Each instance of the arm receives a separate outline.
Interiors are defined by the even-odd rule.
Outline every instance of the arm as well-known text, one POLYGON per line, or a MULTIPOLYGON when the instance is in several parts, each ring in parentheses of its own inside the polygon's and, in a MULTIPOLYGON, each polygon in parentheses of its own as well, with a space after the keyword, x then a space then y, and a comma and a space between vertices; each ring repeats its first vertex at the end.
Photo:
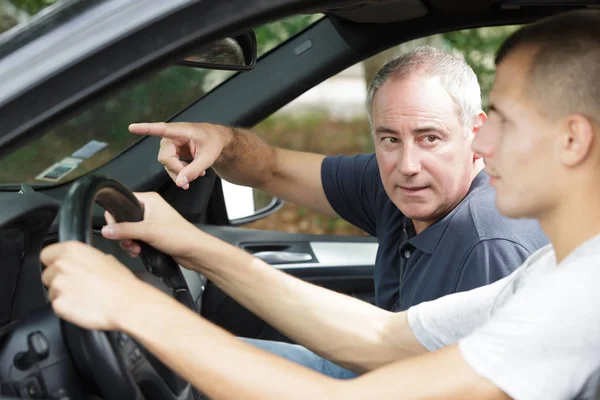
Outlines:
POLYGON ((206 276, 241 304, 299 343, 328 358, 356 371, 369 370, 397 359, 426 351, 412 335, 407 323, 405 314, 393 314, 356 299, 307 283, 282 272, 241 250, 206 234, 184 219, 156 193, 137 193, 137 198, 144 204, 145 214, 143 222, 110 224, 102 229, 103 235, 109 239, 122 240, 121 245, 134 256, 140 253, 140 247, 130 239, 141 240, 162 251, 173 256, 181 266, 198 271, 206 276))
POLYGON ((48 286, 53 308, 58 316, 88 329, 119 330, 128 333, 161 359, 165 364, 212 398, 297 399, 303 398, 326 399, 363 399, 367 398, 396 399, 400 395, 406 399, 506 399, 504 394, 469 368, 462 358, 456 346, 408 360, 394 363, 350 381, 337 381, 252 347, 210 323, 159 290, 139 280, 117 260, 79 242, 67 242, 48 246, 42 251, 41 258, 46 267, 42 276, 43 283, 48 286))
POLYGON ((181 187, 187 188, 190 182, 203 175, 206 169, 212 166, 220 177, 232 183, 256 188, 288 201, 332 216, 336 215, 325 195, 321 179, 321 166, 324 156, 315 154, 274 148, 259 137, 248 130, 204 123, 155 123, 151 124, 132 124, 129 131, 135 133, 162 137, 158 160, 162 163, 173 180, 181 187), (180 158, 194 159, 189 165, 180 158))
POLYGON ((408 325, 406 313, 394 314, 348 296, 307 283, 282 272, 232 246, 223 244, 211 237, 203 235, 201 239, 205 244, 188 267, 195 268, 242 305, 295 341, 327 359, 357 372, 364 372, 403 358, 426 351, 414 337, 408 325))
POLYGON ((213 399, 230 398, 285 399, 368 399, 462 399, 509 399, 502 391, 475 373, 465 362, 456 346, 391 364, 350 381, 337 381, 255 348, 237 339, 161 294, 161 305, 150 310, 146 307, 128 308, 131 313, 123 316, 121 329, 132 335, 180 375, 213 399), (190 340, 181 340, 187 336, 190 340))
POLYGON ((506 282, 500 281, 492 285, 446 297, 439 307, 423 304, 419 308, 427 312, 419 315, 434 315, 436 323, 420 324, 417 317, 409 327, 406 313, 393 314, 353 298, 309 284, 284 273, 241 250, 206 234, 187 221, 155 193, 136 193, 145 210, 144 220, 140 222, 116 224, 107 213, 108 225, 101 230, 107 239, 120 240, 122 247, 134 256, 140 254, 140 246, 130 239, 141 240, 170 255, 183 267, 196 270, 205 275, 237 301, 291 338, 326 358, 357 372, 367 371, 400 359, 426 352, 421 342, 430 349, 448 346, 455 343, 457 337, 463 337, 485 320, 494 297, 506 282), (417 341, 413 333, 415 326, 421 327, 414 332, 425 332, 417 341), (449 327, 453 327, 450 335, 439 335, 449 327), (467 324, 462 317, 463 312, 471 316, 467 324))
POLYGON ((220 177, 232 183, 241 185, 254 187, 282 199, 332 216, 336 215, 325 196, 321 180, 321 165, 325 156, 317 154, 274 148, 252 132, 238 128, 230 128, 221 126, 225 140, 223 151, 213 166, 220 177))

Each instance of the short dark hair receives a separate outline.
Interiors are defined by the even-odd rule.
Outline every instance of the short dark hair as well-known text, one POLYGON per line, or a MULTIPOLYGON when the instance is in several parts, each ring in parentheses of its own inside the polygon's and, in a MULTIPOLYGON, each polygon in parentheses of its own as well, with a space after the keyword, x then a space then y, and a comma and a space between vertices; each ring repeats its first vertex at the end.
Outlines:
POLYGON ((572 113, 579 113, 600 122, 600 10, 577 10, 556 15, 526 26, 517 31, 504 42, 496 55, 496 65, 500 65, 508 56, 518 50, 532 50, 526 85, 523 89, 525 95, 540 106, 540 110, 550 118, 557 119, 572 113))

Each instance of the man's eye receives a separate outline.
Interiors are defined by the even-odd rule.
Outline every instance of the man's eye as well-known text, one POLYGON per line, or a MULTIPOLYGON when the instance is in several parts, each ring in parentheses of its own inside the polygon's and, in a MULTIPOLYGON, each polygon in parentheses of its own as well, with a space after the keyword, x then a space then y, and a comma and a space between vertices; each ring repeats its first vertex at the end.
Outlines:
POLYGON ((429 135, 427 136, 426 137, 427 141, 431 143, 432 143, 438 140, 439 139, 435 136, 433 135, 429 135))
POLYGON ((382 139, 384 140, 382 141, 387 141, 389 143, 393 144, 398 142, 398 139, 393 137, 387 137, 382 139))

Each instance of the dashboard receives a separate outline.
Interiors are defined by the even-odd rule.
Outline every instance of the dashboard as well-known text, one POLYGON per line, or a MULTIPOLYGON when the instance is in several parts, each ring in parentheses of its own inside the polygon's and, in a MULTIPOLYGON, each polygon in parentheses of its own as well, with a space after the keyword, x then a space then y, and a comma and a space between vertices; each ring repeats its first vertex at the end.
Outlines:
MULTIPOLYGON (((44 194, 32 193, 1 193, 0 202, 0 398, 33 398, 58 400, 77 399, 98 399, 92 377, 96 366, 83 345, 72 345, 77 342, 70 339, 74 327, 58 319, 52 311, 41 278, 40 250, 45 246, 58 241, 55 222, 59 209, 59 203, 44 194)), ((170 294, 169 288, 158 278, 147 272, 140 258, 133 258, 120 249, 118 242, 108 240, 102 237, 99 231, 94 231, 92 237, 93 246, 106 253, 113 255, 143 280, 170 294)), ((196 307, 200 310, 202 296, 207 279, 196 272, 181 269, 196 307)), ((140 349, 129 341, 128 350, 137 355, 140 349)), ((126 340, 119 336, 117 340, 126 340)))

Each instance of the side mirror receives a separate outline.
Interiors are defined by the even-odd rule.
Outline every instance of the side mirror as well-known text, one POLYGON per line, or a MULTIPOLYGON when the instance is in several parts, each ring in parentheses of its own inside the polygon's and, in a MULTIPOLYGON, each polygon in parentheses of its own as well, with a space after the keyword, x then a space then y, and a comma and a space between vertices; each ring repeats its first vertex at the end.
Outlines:
POLYGON ((255 66, 257 58, 257 45, 255 31, 250 31, 233 37, 228 37, 210 43, 195 50, 178 62, 179 65, 188 66, 196 68, 217 69, 237 71, 250 70, 255 66))
POLYGON ((279 210, 284 204, 283 200, 273 197, 261 191, 249 187, 237 185, 221 180, 221 182, 228 218, 232 225, 242 225, 265 217, 279 210))

